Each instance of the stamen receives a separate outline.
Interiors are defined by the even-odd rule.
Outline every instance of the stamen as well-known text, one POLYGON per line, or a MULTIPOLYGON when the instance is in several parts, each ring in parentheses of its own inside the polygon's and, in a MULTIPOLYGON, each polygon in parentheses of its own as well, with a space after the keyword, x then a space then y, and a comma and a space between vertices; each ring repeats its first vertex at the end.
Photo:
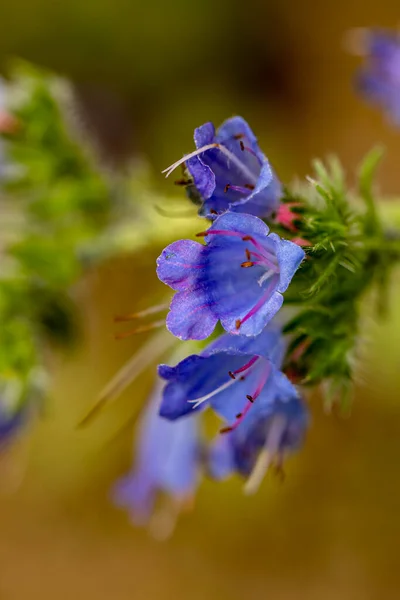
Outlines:
MULTIPOLYGON (((258 397, 263 389, 270 375, 271 371, 271 366, 267 362, 267 364, 260 381, 253 395, 245 395, 248 401, 245 406, 242 412, 236 415, 236 420, 230 427, 231 431, 235 430, 243 420, 251 408, 252 405, 258 397)), ((260 357, 253 357, 257 359, 260 357)))
POLYGON ((257 313, 263 306, 269 297, 273 287, 274 287, 275 283, 273 280, 267 288, 258 301, 253 307, 243 318, 236 321, 236 329, 240 329, 241 325, 242 325, 249 319, 257 313))
POLYGON ((130 331, 117 334, 114 337, 115 340, 119 340, 127 338, 137 334, 146 332, 154 329, 159 328, 165 325, 165 319, 161 319, 163 320, 156 321, 147 325, 143 326, 141 326, 135 329, 130 331))
POLYGON ((286 418, 282 415, 273 416, 269 429, 263 450, 261 451, 251 474, 245 485, 244 490, 246 494, 252 494, 257 491, 269 467, 279 451, 279 448, 286 425, 286 418))
POLYGON ((249 235, 244 236, 239 232, 228 230, 216 230, 211 229, 204 231, 196 233, 196 237, 206 237, 209 235, 224 235, 232 237, 240 237, 244 241, 251 241, 255 246, 262 254, 251 252, 246 249, 246 253, 249 252, 260 259, 260 260, 264 261, 265 265, 272 269, 276 272, 279 272, 279 266, 273 261, 276 257, 269 253, 267 249, 262 246, 259 242, 249 235))
POLYGON ((166 178, 179 166, 184 163, 188 160, 211 149, 215 148, 219 148, 219 143, 214 143, 203 146, 202 148, 196 150, 180 159, 161 172, 166 174, 166 178))
POLYGON ((272 457, 269 451, 264 448, 260 453, 258 457, 251 473, 244 486, 244 493, 247 495, 251 495, 255 493, 258 489, 272 461, 272 457))
POLYGON ((246 165, 229 150, 221 144, 217 143, 212 143, 202 147, 183 157, 161 172, 166 174, 166 178, 179 166, 188 160, 197 156, 209 150, 216 148, 229 159, 244 176, 247 179, 256 185, 257 183, 258 177, 250 171, 246 165))
POLYGON ((264 283, 274 275, 276 274, 276 272, 272 270, 268 270, 259 278, 258 282, 261 287, 263 283, 264 283))
POLYGON ((225 194, 229 190, 235 191, 244 194, 249 194, 249 190, 250 191, 254 190, 255 186, 251 184, 246 184, 243 186, 239 186, 228 184, 225 185, 224 192, 225 194))
POLYGON ((225 427, 221 429, 220 428, 220 433, 223 434, 228 433, 232 431, 232 427, 231 427, 227 426, 229 427, 225 427))
POLYGON ((251 260, 251 255, 259 259, 260 263, 258 264, 263 264, 269 268, 270 269, 277 273, 279 272, 279 265, 274 261, 276 260, 274 255, 270 254, 266 249, 263 255, 256 252, 250 251, 249 250, 250 258, 251 260))
POLYGON ((238 237, 244 240, 243 236, 244 235, 239 232, 227 230, 218 230, 208 229, 210 230, 203 231, 196 234, 197 237, 205 237, 209 235, 224 235, 232 237, 238 237))
POLYGON ((263 255, 266 250, 255 238, 250 235, 247 235, 241 238, 244 241, 250 241, 262 254, 263 255))
POLYGON ((253 151, 250 147, 246 146, 242 143, 241 144, 241 149, 242 151, 246 151, 253 155, 256 158, 260 164, 262 164, 261 160, 260 160, 255 151, 253 151))
POLYGON ((252 400, 253 402, 258 398, 264 387, 269 378, 271 371, 271 367, 270 363, 267 363, 261 379, 253 395, 252 396, 252 400))
POLYGON ((211 392, 199 398, 190 400, 187 400, 187 402, 192 403, 194 409, 198 407, 199 405, 208 400, 214 396, 222 391, 223 391, 238 381, 236 378, 234 380, 232 379, 215 389, 211 392))
POLYGON ((153 306, 141 311, 134 313, 126 315, 118 315, 114 317, 114 322, 124 322, 133 320, 144 317, 148 315, 154 314, 162 311, 168 309, 169 303, 164 303, 162 304, 153 306))
POLYGON ((226 389, 238 381, 242 381, 246 378, 242 377, 241 376, 238 380, 235 375, 245 372, 250 370, 259 359, 259 356, 255 355, 245 364, 241 367, 234 371, 229 371, 228 374, 231 379, 209 393, 199 398, 191 400, 188 400, 188 402, 194 404, 193 408, 195 408, 204 402, 208 400, 217 394, 226 389))
POLYGON ((259 357, 258 355, 255 355, 244 365, 233 372, 234 375, 241 373, 248 370, 251 367, 258 361, 259 357))

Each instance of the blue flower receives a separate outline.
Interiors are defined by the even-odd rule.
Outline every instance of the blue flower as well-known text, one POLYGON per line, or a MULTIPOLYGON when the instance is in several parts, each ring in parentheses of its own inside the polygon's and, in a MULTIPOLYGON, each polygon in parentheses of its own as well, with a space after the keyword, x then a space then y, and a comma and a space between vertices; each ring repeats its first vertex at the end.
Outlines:
POLYGON ((173 243, 164 250, 157 261, 157 273, 159 278, 177 292, 172 301, 167 319, 167 329, 182 340, 192 339, 199 340, 207 338, 213 331, 219 319, 227 332, 252 336, 259 334, 282 306, 283 294, 305 255, 303 250, 292 242, 282 239, 276 233, 269 234, 269 230, 265 223, 256 217, 243 214, 226 213, 218 218, 207 232, 200 234, 205 237, 206 245, 190 240, 181 240, 173 243))
POLYGON ((361 92, 368 100, 382 108, 396 125, 400 125, 400 37, 394 34, 381 31, 368 31, 365 37, 364 43, 367 56, 365 68, 360 71, 357 78, 357 83, 361 92))
POLYGON ((198 480, 201 451, 198 432, 198 420, 196 415, 184 418, 174 424, 158 415, 162 396, 162 384, 158 381, 143 416, 135 450, 135 465, 131 473, 117 482, 113 493, 115 504, 128 509, 132 519, 137 525, 143 525, 147 523, 152 515, 157 495, 163 492, 172 499, 168 518, 174 520, 178 508, 182 508, 194 495, 198 480))
POLYGON ((226 334, 222 335, 198 355, 191 355, 173 367, 166 365, 159 365, 159 375, 168 382, 164 389, 160 415, 172 420, 181 418, 194 410, 199 410, 209 405, 233 427, 238 426, 246 417, 252 406, 258 405, 259 399, 273 383, 277 369, 282 363, 285 347, 279 326, 271 325, 256 337, 226 334))
POLYGON ((276 373, 272 384, 262 394, 248 417, 238 427, 224 435, 219 435, 209 450, 209 472, 212 477, 219 480, 224 479, 235 472, 240 474, 248 479, 245 488, 246 493, 252 493, 257 490, 269 466, 273 465, 280 470, 285 456, 299 448, 302 442, 309 423, 309 416, 307 408, 294 387, 282 373, 276 373))
POLYGON ((282 192, 282 187, 264 154, 260 150, 257 140, 248 124, 243 118, 236 116, 225 121, 216 132, 213 124, 209 122, 196 129, 194 133, 194 139, 197 150, 179 160, 164 171, 169 175, 178 165, 185 163, 193 181, 189 186, 189 191, 194 186, 203 203, 200 212, 201 216, 213 219, 216 215, 228 211, 251 214, 262 217, 267 217, 277 210, 282 192))

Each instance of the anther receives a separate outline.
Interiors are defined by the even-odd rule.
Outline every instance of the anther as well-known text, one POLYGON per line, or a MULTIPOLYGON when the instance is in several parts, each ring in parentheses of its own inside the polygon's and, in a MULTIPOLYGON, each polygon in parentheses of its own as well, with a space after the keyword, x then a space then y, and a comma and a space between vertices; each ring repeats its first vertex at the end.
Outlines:
POLYGON ((230 377, 234 380, 236 379, 236 378, 233 372, 231 371, 228 372, 228 373, 230 377))
POLYGON ((246 398, 252 403, 254 402, 254 398, 250 395, 246 395, 246 398))
POLYGON ((210 209, 210 214, 216 215, 219 213, 214 209, 210 209))
POLYGON ((206 237, 208 235, 208 231, 201 231, 203 232, 195 233, 196 237, 206 237))
POLYGON ((240 412, 236 414, 236 419, 240 419, 242 416, 242 412, 241 414, 240 412))
POLYGON ((248 235, 247 235, 243 237, 242 236, 242 241, 253 241, 253 240, 252 236, 248 235))
POLYGON ((228 426, 229 427, 225 427, 220 430, 221 435, 222 434, 231 432, 233 429, 232 427, 228 426))
POLYGON ((241 381, 243 381, 247 378, 245 376, 241 376, 239 379, 241 381))
POLYGON ((226 184, 225 188, 224 189, 224 193, 228 193, 227 192, 231 186, 230 184, 226 184))
POLYGON ((247 260, 250 261, 251 259, 251 252, 247 249, 246 248, 245 252, 247 260))
POLYGON ((243 141, 240 141, 240 147, 243 152, 245 149, 245 147, 243 141))
POLYGON ((241 262, 241 267, 246 268, 254 266, 255 263, 252 261, 246 261, 242 263, 241 262))
POLYGON ((251 184, 246 183, 244 186, 246 188, 252 191, 253 190, 255 189, 255 186, 251 184))
POLYGON ((235 323, 236 330, 239 330, 241 326, 241 319, 237 319, 235 323))
POLYGON ((245 136, 245 134, 242 133, 238 134, 237 134, 232 137, 236 140, 240 140, 244 138, 245 136))

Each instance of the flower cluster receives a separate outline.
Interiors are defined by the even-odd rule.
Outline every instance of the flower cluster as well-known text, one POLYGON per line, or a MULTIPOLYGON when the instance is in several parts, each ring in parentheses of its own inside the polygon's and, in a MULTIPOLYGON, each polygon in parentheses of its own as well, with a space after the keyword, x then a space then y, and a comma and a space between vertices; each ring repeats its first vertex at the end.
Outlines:
POLYGON ((225 331, 203 348, 172 366, 161 364, 158 370, 160 381, 165 380, 164 388, 157 387, 156 398, 151 401, 140 430, 135 471, 117 486, 117 502, 130 508, 136 521, 149 518, 155 491, 162 491, 175 499, 174 507, 195 490, 198 473, 206 473, 218 480, 236 472, 247 479, 246 491, 255 491, 270 464, 281 470, 283 458, 301 444, 309 421, 307 408, 298 391, 281 370, 286 350, 281 319, 276 317, 282 306, 286 290, 306 255, 301 246, 271 231, 265 220, 272 226, 287 227, 287 215, 280 208, 283 189, 248 124, 239 116, 225 122, 216 132, 212 124, 208 123, 195 130, 196 150, 166 169, 167 176, 184 162, 187 178, 183 182, 201 205, 199 215, 211 221, 211 225, 197 235, 204 243, 188 239, 176 241, 164 249, 157 261, 157 276, 175 292, 166 321, 167 329, 179 339, 202 341, 212 335, 219 323, 225 331), (209 407, 224 421, 216 440, 210 443, 199 441, 199 422, 209 407))
MULTIPOLYGON (((315 177, 294 191, 281 185, 247 123, 237 116, 225 122, 216 132, 211 122, 195 130, 196 149, 166 169, 167 176, 184 163, 185 178, 178 183, 186 186, 190 198, 200 205, 199 215, 210 222, 197 235, 200 240, 182 239, 169 244, 157 259, 157 277, 174 291, 166 320, 157 321, 175 337, 196 344, 196 349, 177 363, 158 365, 157 401, 152 401, 140 430, 135 470, 118 488, 117 501, 128 507, 136 520, 154 522, 150 514, 156 491, 169 496, 170 508, 166 522, 172 525, 179 507, 187 506, 203 473, 219 481, 235 473, 245 479, 245 493, 255 493, 269 467, 281 472, 285 457, 300 447, 310 422, 309 412, 299 386, 320 385, 327 408, 337 400, 344 407, 351 393, 363 320, 360 308, 365 294, 375 286, 380 297, 386 296, 381 286, 389 280, 390 269, 400 258, 399 233, 384 228, 374 202, 372 180, 381 153, 373 150, 361 165, 358 184, 359 203, 353 203, 354 192, 348 190, 341 165, 333 158, 327 167, 315 160, 315 177), (222 422, 215 439, 204 439, 202 423, 212 411, 222 422)), ((132 317, 160 312, 168 306, 160 304, 132 317)))

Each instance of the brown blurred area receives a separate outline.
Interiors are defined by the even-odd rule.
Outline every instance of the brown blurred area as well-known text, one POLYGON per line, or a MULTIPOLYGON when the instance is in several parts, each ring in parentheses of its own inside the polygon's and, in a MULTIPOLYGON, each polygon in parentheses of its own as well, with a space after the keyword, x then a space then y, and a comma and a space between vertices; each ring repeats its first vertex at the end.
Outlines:
MULTIPOLYGON (((161 290, 153 269, 158 247, 135 256, 110 262, 78 284, 73 292, 79 301, 85 327, 83 344, 71 356, 55 359, 53 395, 39 422, 0 461, 0 600, 95 598, 99 600, 218 599, 331 600, 393 600, 399 597, 398 547, 400 536, 398 461, 400 454, 398 389, 400 323, 398 282, 390 301, 392 312, 384 323, 370 325, 366 353, 351 417, 325 416, 320 398, 312 396, 313 424, 304 450, 290 461, 284 484, 270 475, 255 498, 245 498, 238 480, 222 485, 206 482, 199 491, 194 512, 183 516, 172 540, 158 544, 143 531, 130 527, 127 517, 113 508, 108 498, 112 482, 130 466, 133 419, 151 386, 152 371, 146 372, 86 430, 76 427, 104 384, 141 344, 144 338, 115 343, 113 316, 144 306, 161 290)), ((8 58, 16 55, 63 73, 76 83, 89 127, 107 158, 119 165, 131 155, 145 156, 153 167, 156 185, 168 195, 172 186, 158 172, 192 148, 192 128, 210 119, 217 124, 232 114, 242 114, 258 134, 263 149, 285 183, 311 172, 311 159, 334 152, 341 158, 351 177, 361 158, 377 142, 388 148, 379 176, 380 187, 387 195, 399 194, 400 131, 392 130, 382 115, 356 98, 351 81, 359 60, 345 53, 343 38, 350 27, 398 26, 399 1, 270 1, 204 0, 140 3, 136 0, 1 1, 0 66, 5 71, 8 58)))

